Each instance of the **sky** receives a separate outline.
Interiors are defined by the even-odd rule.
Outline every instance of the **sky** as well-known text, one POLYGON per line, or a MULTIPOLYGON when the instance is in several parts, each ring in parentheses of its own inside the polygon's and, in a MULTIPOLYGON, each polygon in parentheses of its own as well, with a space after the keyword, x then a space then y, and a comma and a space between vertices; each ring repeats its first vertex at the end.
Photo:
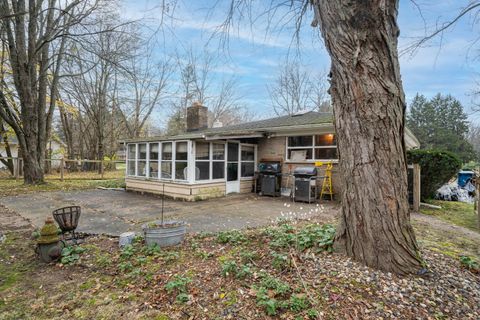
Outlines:
MULTIPOLYGON (((246 15, 256 19, 252 26, 247 17, 243 20, 235 19, 234 28, 227 34, 215 31, 225 18, 230 0, 198 0, 194 1, 178 0, 166 10, 167 15, 161 24, 161 0, 123 0, 121 13, 125 18, 142 20, 147 27, 146 33, 157 29, 155 54, 160 59, 190 50, 200 53, 206 50, 216 56, 212 88, 223 78, 235 77, 239 96, 244 104, 260 118, 271 117, 273 110, 267 87, 275 81, 282 63, 287 59, 299 58, 302 66, 312 74, 323 73, 329 70, 330 60, 317 29, 310 26, 313 14, 309 11, 302 24, 299 44, 295 43, 293 35, 296 27, 288 20, 295 16, 287 7, 278 8, 275 14, 266 15, 262 2, 266 3, 271 1, 252 1, 258 4, 251 9, 250 15, 242 8, 238 9, 246 15), (219 41, 228 37, 228 46, 219 41)), ((407 105, 418 92, 430 98, 438 93, 450 94, 462 102, 472 121, 480 122, 480 115, 471 112, 471 106, 479 100, 472 94, 480 85, 480 63, 476 56, 480 56, 480 44, 476 44, 479 29, 472 15, 467 15, 440 36, 428 42, 425 46, 414 52, 402 52, 416 40, 427 34, 442 22, 451 20, 470 1, 458 0, 415 0, 400 0, 398 23, 400 30, 399 44, 401 73, 407 105)), ((167 107, 157 111, 154 117, 159 121, 163 121, 168 112, 167 107)))

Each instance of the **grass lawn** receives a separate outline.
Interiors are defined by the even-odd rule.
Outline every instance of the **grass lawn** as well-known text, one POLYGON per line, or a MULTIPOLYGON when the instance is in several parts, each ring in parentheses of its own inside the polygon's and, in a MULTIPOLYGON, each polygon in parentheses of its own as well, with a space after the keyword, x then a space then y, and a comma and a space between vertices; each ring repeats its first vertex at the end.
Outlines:
POLYGON ((124 179, 110 179, 100 180, 88 179, 85 177, 74 179, 69 179, 64 181, 47 179, 45 184, 32 186, 33 185, 25 185, 22 180, 8 179, 0 179, 0 196, 11 196, 28 193, 51 191, 57 191, 64 190, 62 191, 75 190, 82 190, 95 188, 100 186, 107 187, 124 187, 124 179))
POLYGON ((420 212, 424 214, 434 216, 440 219, 450 223, 456 225, 468 228, 472 230, 478 231, 477 221, 478 217, 477 213, 474 210, 474 205, 472 204, 460 202, 432 200, 428 203, 435 205, 441 206, 441 209, 421 208, 420 212))

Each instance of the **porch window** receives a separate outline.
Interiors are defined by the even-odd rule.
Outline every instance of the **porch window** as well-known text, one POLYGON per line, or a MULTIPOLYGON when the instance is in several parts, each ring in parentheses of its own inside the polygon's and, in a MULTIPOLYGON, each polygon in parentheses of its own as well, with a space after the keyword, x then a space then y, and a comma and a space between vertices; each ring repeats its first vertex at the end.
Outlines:
POLYGON ((196 142, 196 153, 195 157, 196 161, 195 164, 195 180, 210 180, 210 143, 206 142, 196 142))
POLYGON ((161 145, 161 178, 164 179, 171 179, 172 177, 172 142, 163 142, 161 145))
POLYGON ((200 142, 196 142, 195 159, 195 180, 199 181, 206 180, 219 179, 223 179, 225 175, 225 145, 220 143, 200 142))
POLYGON ((127 174, 130 176, 135 176, 136 158, 136 144, 128 144, 128 148, 127 167, 128 165, 127 174))
POLYGON ((241 145, 241 177, 252 177, 254 176, 255 166, 255 150, 254 146, 241 145))
POLYGON ((159 176, 159 170, 158 172, 159 166, 159 144, 157 143, 150 143, 149 148, 149 177, 152 178, 158 178, 159 176))
POLYGON ((216 143, 212 143, 212 179, 224 179, 225 175, 225 145, 223 144, 216 143))
POLYGON ((176 142, 175 157, 175 179, 178 180, 185 180, 187 179, 188 155, 188 146, 187 142, 176 142))
POLYGON ((140 143, 142 144, 138 144, 138 152, 137 171, 137 176, 140 176, 145 177, 146 175, 147 151, 147 144, 145 143, 140 143))
POLYGON ((328 160, 337 159, 337 152, 336 139, 334 134, 322 134, 320 135, 298 136, 292 136, 287 138, 287 160, 291 161, 328 160))

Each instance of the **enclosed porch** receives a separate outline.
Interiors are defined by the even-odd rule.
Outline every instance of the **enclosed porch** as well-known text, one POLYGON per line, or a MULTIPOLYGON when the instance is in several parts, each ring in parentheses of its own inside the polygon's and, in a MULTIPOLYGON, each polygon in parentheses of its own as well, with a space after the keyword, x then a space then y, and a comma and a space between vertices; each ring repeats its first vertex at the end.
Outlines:
POLYGON ((257 161, 257 138, 243 138, 238 140, 216 140, 194 139, 164 140, 137 142, 127 144, 127 161, 126 184, 128 190, 160 194, 164 194, 169 197, 191 201, 223 196, 232 193, 251 192, 257 161))

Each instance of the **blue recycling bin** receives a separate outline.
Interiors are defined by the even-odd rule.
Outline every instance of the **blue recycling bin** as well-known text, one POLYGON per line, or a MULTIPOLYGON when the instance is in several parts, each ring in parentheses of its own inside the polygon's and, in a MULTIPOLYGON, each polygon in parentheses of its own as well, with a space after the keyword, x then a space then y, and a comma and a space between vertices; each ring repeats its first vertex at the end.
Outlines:
POLYGON ((470 180, 474 177, 474 172, 472 171, 467 171, 461 170, 463 171, 458 172, 457 180, 458 186, 463 189, 468 182, 470 180))

